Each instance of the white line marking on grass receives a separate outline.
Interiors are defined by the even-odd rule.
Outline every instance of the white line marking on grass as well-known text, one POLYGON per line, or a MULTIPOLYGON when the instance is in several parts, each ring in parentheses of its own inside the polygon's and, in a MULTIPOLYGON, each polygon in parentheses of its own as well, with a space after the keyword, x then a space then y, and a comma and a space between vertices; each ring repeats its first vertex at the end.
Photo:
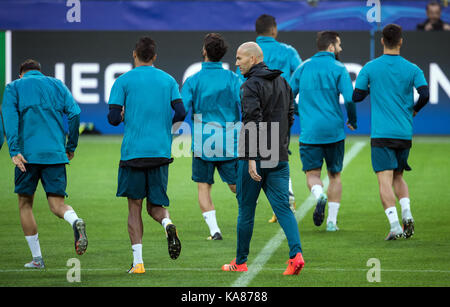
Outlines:
MULTIPOLYGON (((260 271, 273 254, 285 239, 285 235, 281 227, 278 232, 263 248, 249 267, 247 272, 244 272, 232 285, 232 287, 246 287, 260 271)), ((344 156, 343 169, 344 170, 348 164, 352 161, 367 143, 368 142, 356 142, 344 156)), ((298 223, 315 204, 315 200, 312 193, 302 204, 296 212, 295 216, 298 223)), ((325 191, 328 188, 329 180, 328 175, 323 181, 325 191)))

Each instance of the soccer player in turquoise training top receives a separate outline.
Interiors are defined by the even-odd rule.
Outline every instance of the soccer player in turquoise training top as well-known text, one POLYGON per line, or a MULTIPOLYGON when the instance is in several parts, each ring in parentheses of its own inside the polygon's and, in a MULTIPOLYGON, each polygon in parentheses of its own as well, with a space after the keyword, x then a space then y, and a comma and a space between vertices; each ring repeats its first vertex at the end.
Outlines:
POLYGON ((391 241, 401 237, 410 238, 414 233, 414 220, 411 212, 408 186, 403 177, 403 172, 412 170, 407 161, 412 144, 413 126, 413 117, 425 106, 429 99, 429 89, 423 73, 419 67, 400 56, 400 50, 403 43, 402 28, 394 24, 390 24, 383 28, 381 42, 384 48, 384 54, 366 64, 362 69, 357 77, 353 97, 353 101, 357 102, 361 101, 370 93, 371 111, 371 156, 373 169, 377 175, 381 201, 390 224, 390 231, 385 239, 391 241), (396 196, 399 201, 401 207, 403 230, 400 225, 396 208, 396 196), (414 105, 413 88, 417 89, 420 97, 414 105))
MULTIPOLYGON (((257 34, 256 43, 259 45, 263 52, 265 62, 269 69, 276 69, 282 71, 282 76, 289 82, 291 77, 294 72, 302 62, 297 50, 293 47, 287 44, 279 42, 276 39, 278 35, 277 24, 275 18, 270 15, 264 14, 259 16, 255 23, 255 30, 257 34)), ((292 210, 295 211, 295 198, 292 186, 291 178, 289 178, 289 202, 292 210)), ((277 222, 277 218, 274 213, 272 217, 269 221, 271 223, 277 222)), ((240 72, 238 67, 236 71, 241 77, 244 82, 244 76, 240 72)))
POLYGON ((25 265, 26 268, 45 268, 39 242, 37 225, 32 211, 34 196, 38 184, 40 180, 46 193, 50 209, 55 215, 66 220, 72 227, 74 232, 76 253, 80 255, 85 253, 88 243, 85 227, 85 223, 65 201, 67 181, 65 165, 73 159, 79 136, 80 109, 67 88, 61 81, 51 77, 44 76, 41 72, 41 65, 35 60, 28 60, 20 65, 20 78, 7 85, 4 94, 2 110, 6 134, 10 155, 15 166, 15 192, 18 196, 20 219, 25 236, 32 254, 33 260, 25 265), (63 123, 64 115, 68 116, 69 134, 67 142, 63 123))
POLYGON ((237 194, 239 209, 237 225, 237 243, 236 258, 229 263, 222 266, 222 270, 243 272, 248 270, 246 262, 250 251, 250 243, 253 232, 255 212, 258 197, 262 189, 265 193, 271 205, 286 236, 289 247, 289 260, 284 275, 295 275, 299 274, 304 265, 297 221, 289 205, 289 164, 288 159, 289 132, 294 120, 294 98, 288 82, 281 76, 282 71, 268 69, 263 60, 263 54, 261 48, 254 42, 248 42, 243 44, 238 48, 236 56, 236 64, 247 79, 241 88, 242 121, 244 125, 240 131, 237 194), (272 151, 267 151, 269 143, 272 151))
POLYGON ((201 211, 210 232, 209 240, 222 240, 222 234, 217 222, 215 208, 211 198, 211 189, 214 182, 214 174, 216 167, 221 178, 229 187, 232 192, 236 193, 237 146, 240 117, 240 101, 239 92, 241 80, 234 72, 223 69, 221 60, 227 50, 227 45, 221 35, 216 33, 210 33, 205 36, 202 52, 204 59, 201 70, 186 80, 181 92, 186 113, 192 108, 192 117, 194 125, 194 129, 192 144, 193 153, 192 164, 192 180, 198 184, 198 198, 201 211))
POLYGON ((313 219, 316 226, 323 224, 327 199, 329 208, 326 231, 338 231, 337 218, 342 192, 341 173, 343 165, 345 138, 345 122, 339 101, 339 94, 343 95, 349 121, 347 122, 348 126, 352 130, 356 128, 356 116, 355 105, 352 101, 353 86, 348 72, 343 64, 338 60, 341 50, 341 41, 338 33, 331 31, 318 32, 317 43, 318 52, 314 56, 307 60, 296 70, 291 79, 291 84, 294 95, 299 94, 298 110, 300 118, 301 133, 300 138, 300 156, 303 166, 303 170, 306 174, 308 187, 317 200, 316 207, 313 215, 313 219), (326 163, 329 179, 328 198, 323 189, 323 184, 320 177, 324 159, 326 163))
POLYGON ((172 131, 172 124, 184 120, 185 112, 179 91, 177 83, 173 77, 161 70, 153 67, 156 57, 156 43, 149 37, 141 37, 137 43, 133 52, 135 68, 117 78, 111 90, 108 119, 109 123, 116 126, 124 122, 124 135, 121 150, 121 157, 119 167, 117 197, 127 197, 129 213, 128 218, 128 230, 133 252, 133 263, 128 273, 145 273, 142 251, 143 223, 141 215, 143 200, 147 199, 147 212, 152 218, 163 226, 167 236, 169 256, 173 259, 177 259, 181 251, 181 245, 175 225, 171 221, 168 210, 169 200, 167 195, 168 173, 169 164, 174 161, 171 157, 172 131), (172 108, 176 113, 172 119, 172 108))

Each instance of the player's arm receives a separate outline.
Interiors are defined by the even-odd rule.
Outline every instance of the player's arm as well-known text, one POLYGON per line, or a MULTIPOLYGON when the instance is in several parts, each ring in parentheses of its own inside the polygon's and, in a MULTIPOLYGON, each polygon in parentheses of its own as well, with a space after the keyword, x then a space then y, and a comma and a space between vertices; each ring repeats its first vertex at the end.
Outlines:
POLYGON ((193 110, 193 96, 194 98, 193 91, 193 87, 192 82, 193 84, 194 80, 191 75, 191 77, 187 78, 182 87, 181 92, 182 99, 186 115, 192 107, 193 110))
POLYGON ((254 83, 245 82, 242 87, 241 101, 242 113, 242 119, 243 125, 249 128, 247 132, 254 127, 256 135, 256 139, 248 139, 248 142, 244 142, 245 147, 246 151, 250 156, 246 158, 254 159, 253 158, 259 157, 259 134, 260 124, 263 118, 260 98, 257 89, 258 85, 254 83))
POLYGON ((417 90, 419 94, 419 98, 417 102, 413 107, 413 116, 414 116, 428 103, 429 99, 429 89, 422 70, 418 67, 417 68, 414 77, 414 86, 417 90))
POLYGON ((10 154, 12 161, 22 172, 26 172, 25 164, 27 161, 23 156, 20 151, 19 138, 19 120, 18 101, 18 97, 17 92, 13 84, 8 84, 5 89, 3 100, 2 111, 4 119, 5 131, 6 136, 10 154))
POLYGON ((353 92, 352 99, 353 102, 360 102, 364 100, 369 94, 369 90, 367 90, 367 91, 356 88, 355 89, 353 92))
POLYGON ((175 113, 173 118, 172 123, 173 124, 184 121, 185 118, 187 113, 185 107, 183 103, 182 96, 180 93, 178 83, 174 80, 176 79, 172 79, 171 100, 171 106, 175 113))
POLYGON ((171 102, 171 106, 172 108, 175 112, 172 122, 173 126, 176 123, 184 121, 185 118, 187 113, 186 112, 185 107, 183 104, 183 103, 182 99, 177 99, 171 102))
POLYGON ((69 129, 68 134, 68 138, 66 146, 66 151, 69 161, 73 158, 78 142, 79 137, 80 115, 81 111, 78 105, 74 99, 68 88, 61 82, 60 84, 61 86, 63 95, 64 111, 68 119, 68 127, 69 129))
POLYGON ((369 77, 368 75, 366 66, 364 66, 359 73, 356 80, 355 86, 355 90, 353 91, 352 100, 354 102, 360 102, 364 100, 370 92, 369 89, 369 77))
POLYGON ((295 101, 293 93, 291 88, 287 81, 285 80, 287 89, 289 94, 289 102, 288 117, 289 129, 293 126, 294 122, 295 106, 294 108, 295 101))
POLYGON ((290 46, 291 55, 290 58, 290 68, 291 74, 294 73, 297 68, 301 65, 302 61, 297 51, 294 47, 290 46))
POLYGON ((244 125, 255 123, 256 133, 256 143, 249 138, 245 145, 247 150, 245 151, 249 154, 248 161, 248 171, 252 179, 256 181, 261 181, 262 179, 257 171, 256 162, 255 158, 259 157, 259 134, 260 124, 263 118, 260 98, 258 94, 257 84, 253 83, 246 82, 242 87, 242 95, 241 99, 242 113, 242 120, 244 125))
POLYGON ((428 86, 422 86, 417 89, 417 90, 419 94, 419 98, 415 105, 413 107, 414 116, 428 103, 429 99, 429 90, 428 86))
POLYGON ((123 106, 114 104, 110 104, 109 106, 108 121, 111 125, 116 126, 118 126, 123 120, 123 113, 122 115, 123 110, 123 106))
POLYGON ((118 126, 124 119, 124 106, 126 97, 125 92, 121 83, 121 78, 119 77, 114 83, 112 87, 108 104, 109 106, 109 111, 107 117, 110 124, 114 126, 118 126))
MULTIPOLYGON (((291 88, 293 97, 295 98, 298 95, 299 91, 299 83, 301 72, 301 67, 297 68, 291 77, 290 81, 289 79, 289 84, 291 88)), ((294 99, 294 113, 295 115, 299 115, 298 106, 294 99)), ((300 99, 299 97, 299 101, 300 103, 300 99)))
POLYGON ((19 138, 19 120, 18 101, 17 92, 13 84, 8 84, 5 89, 3 99, 2 112, 4 119, 5 132, 9 149, 10 156, 13 157, 21 153, 20 151, 19 138))
POLYGON ((348 120, 347 125, 351 130, 355 130, 357 127, 357 119, 356 108, 355 104, 352 99, 353 90, 353 86, 351 81, 350 76, 346 68, 343 66, 338 82, 338 88, 339 92, 343 95, 344 99, 344 103, 347 113, 348 120))

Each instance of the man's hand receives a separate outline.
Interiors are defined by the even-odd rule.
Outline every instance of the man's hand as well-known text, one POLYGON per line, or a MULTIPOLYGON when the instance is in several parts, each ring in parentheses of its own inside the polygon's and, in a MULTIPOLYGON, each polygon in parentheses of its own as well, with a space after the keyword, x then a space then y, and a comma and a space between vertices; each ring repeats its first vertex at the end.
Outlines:
POLYGON ((74 152, 66 152, 67 157, 69 161, 73 159, 74 157, 74 152))
POLYGON ((124 121, 124 115, 125 107, 123 107, 121 112, 122 122, 124 121))
POLYGON ((348 120, 346 124, 348 128, 352 131, 356 130, 355 129, 349 122, 348 120))
POLYGON ((257 173, 256 162, 255 160, 250 160, 248 161, 249 165, 249 173, 252 179, 258 182, 260 182, 262 179, 262 177, 257 173))
POLYGON ((425 25, 424 29, 425 31, 429 31, 433 30, 433 24, 430 22, 429 22, 425 25))
POLYGON ((22 172, 26 172, 25 163, 28 163, 22 155, 22 154, 19 153, 19 154, 13 157, 12 156, 12 161, 22 172))

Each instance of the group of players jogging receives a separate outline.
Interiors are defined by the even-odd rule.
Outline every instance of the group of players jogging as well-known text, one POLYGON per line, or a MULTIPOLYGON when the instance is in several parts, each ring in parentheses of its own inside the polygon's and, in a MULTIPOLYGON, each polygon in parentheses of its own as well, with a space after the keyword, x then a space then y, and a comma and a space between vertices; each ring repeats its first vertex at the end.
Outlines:
MULTIPOLYGON (((371 109, 371 154, 373 170, 377 174, 381 201, 391 226, 386 241, 414 235, 414 221, 411 211, 408 187, 402 173, 411 170, 407 161, 412 144, 413 118, 429 100, 428 86, 421 68, 399 56, 403 42, 401 26, 393 24, 386 25, 382 32, 383 55, 367 63, 358 74, 354 89, 349 73, 338 57, 342 50, 339 33, 332 31, 319 32, 317 38, 317 53, 303 63, 295 48, 277 41, 277 25, 274 17, 264 14, 256 20, 257 41, 243 43, 236 51, 236 73, 223 68, 221 61, 229 46, 218 32, 205 35, 202 51, 204 60, 200 71, 186 79, 181 90, 173 77, 154 66, 156 59, 156 43, 149 37, 140 38, 133 51, 135 68, 117 78, 110 92, 108 120, 111 125, 125 124, 118 174, 117 196, 128 198, 128 229, 134 260, 128 273, 145 273, 142 253, 143 223, 141 212, 144 198, 148 214, 163 226, 167 238, 169 255, 176 260, 182 251, 177 229, 169 216, 168 167, 173 161, 171 150, 173 132, 191 109, 193 124, 199 126, 192 134, 192 180, 197 183, 199 206, 209 230, 208 240, 223 240, 211 194, 215 169, 237 199, 238 206, 236 258, 221 267, 225 271, 248 271, 247 260, 254 225, 255 211, 261 189, 266 194, 274 214, 269 222, 278 222, 286 235, 289 247, 289 260, 284 275, 297 275, 305 265, 295 211, 295 199, 290 178, 289 159, 290 130, 294 122, 294 113, 299 115, 301 131, 299 142, 300 156, 308 187, 317 201, 313 217, 315 226, 321 226, 325 219, 325 210, 328 203, 327 232, 339 231, 337 220, 342 191, 341 175, 345 149, 345 126, 352 130, 357 128, 356 104, 370 95, 371 109), (227 146, 205 144, 219 128, 227 146), (326 190, 321 179, 322 164, 325 160, 330 184, 326 190), (268 155, 262 150, 264 144, 276 150, 276 155, 268 155), (342 93, 348 121, 344 116, 338 100, 342 93), (237 135, 226 123, 242 124, 237 135), (402 226, 397 215, 396 198, 401 206, 402 226), (418 90, 419 100, 414 104, 413 88, 418 90)), ((18 197, 21 224, 33 258, 25 268, 45 268, 32 207, 37 184, 41 180, 52 213, 70 223, 74 232, 76 254, 83 255, 88 245, 85 223, 65 201, 67 181, 65 165, 73 158, 79 137, 80 109, 65 85, 60 80, 42 75, 40 64, 34 60, 28 60, 20 65, 20 77, 6 86, 3 99, 2 114, 10 155, 15 166, 15 191, 18 197), (63 122, 64 115, 68 117, 69 129, 67 142, 63 122)))

